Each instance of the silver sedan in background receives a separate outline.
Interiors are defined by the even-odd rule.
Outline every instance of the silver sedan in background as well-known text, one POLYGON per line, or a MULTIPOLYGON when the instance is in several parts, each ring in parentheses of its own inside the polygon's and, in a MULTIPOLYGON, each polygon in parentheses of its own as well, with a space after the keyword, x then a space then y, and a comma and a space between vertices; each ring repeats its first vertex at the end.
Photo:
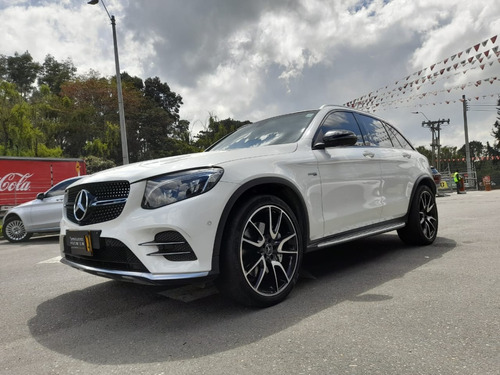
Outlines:
POLYGON ((62 181, 55 185, 44 193, 39 193, 36 199, 19 205, 9 210, 4 217, 2 231, 4 237, 11 242, 19 242, 26 241, 35 233, 55 233, 59 232, 62 215, 64 192, 67 187, 82 177, 80 176, 70 178, 62 181))

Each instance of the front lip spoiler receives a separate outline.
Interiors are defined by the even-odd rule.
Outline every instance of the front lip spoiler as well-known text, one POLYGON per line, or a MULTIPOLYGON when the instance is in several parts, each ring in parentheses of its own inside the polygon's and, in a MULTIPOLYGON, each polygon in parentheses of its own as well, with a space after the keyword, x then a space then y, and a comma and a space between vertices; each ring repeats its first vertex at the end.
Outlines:
POLYGON ((160 285, 192 279, 204 278, 208 276, 208 272, 185 273, 179 274, 163 274, 157 275, 149 273, 104 269, 82 265, 68 260, 63 257, 60 262, 79 270, 96 275, 113 279, 144 284, 160 285))

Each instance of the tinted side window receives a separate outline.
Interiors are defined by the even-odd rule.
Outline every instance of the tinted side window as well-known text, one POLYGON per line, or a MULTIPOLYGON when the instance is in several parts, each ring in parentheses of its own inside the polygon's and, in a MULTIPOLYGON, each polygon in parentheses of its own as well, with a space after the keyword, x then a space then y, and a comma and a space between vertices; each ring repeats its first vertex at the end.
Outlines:
POLYGON ((401 148, 409 150, 413 150, 413 148, 411 144, 393 127, 389 124, 385 123, 386 128, 392 139, 394 146, 398 148, 401 148))
POLYGON ((59 183, 55 185, 45 193, 45 196, 48 197, 56 196, 65 194, 64 193, 66 188, 71 184, 77 180, 78 179, 73 179, 65 181, 59 183))
POLYGON ((316 141, 320 142, 325 133, 332 130, 347 130, 351 131, 357 135, 358 139, 356 146, 363 146, 363 137, 361 133, 360 129, 352 113, 348 112, 340 111, 335 111, 328 114, 320 128, 316 137, 316 141))
POLYGON ((364 130, 365 134, 365 143, 367 146, 386 147, 393 147, 391 140, 388 133, 385 128, 382 122, 376 119, 369 116, 359 114, 355 114, 357 120, 359 121, 364 130))

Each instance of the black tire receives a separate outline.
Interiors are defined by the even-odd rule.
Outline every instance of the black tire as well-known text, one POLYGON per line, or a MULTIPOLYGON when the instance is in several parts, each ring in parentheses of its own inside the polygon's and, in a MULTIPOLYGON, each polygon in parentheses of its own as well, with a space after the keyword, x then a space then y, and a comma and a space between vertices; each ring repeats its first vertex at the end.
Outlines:
POLYGON ((303 240, 299 224, 293 212, 284 201, 274 196, 269 195, 255 196, 237 209, 229 224, 221 251, 221 273, 216 283, 222 293, 247 306, 258 307, 266 307, 274 305, 284 300, 293 288, 298 278, 303 254, 303 240))
POLYGON ((10 242, 21 242, 29 240, 32 234, 27 232, 22 221, 19 217, 15 216, 14 217, 10 217, 6 219, 4 223, 2 228, 3 236, 10 242))
POLYGON ((435 195, 429 187, 423 185, 418 187, 417 191, 411 204, 406 226, 398 231, 398 235, 403 242, 409 245, 415 245, 422 246, 429 245, 433 243, 437 236, 438 228, 438 213, 435 195))

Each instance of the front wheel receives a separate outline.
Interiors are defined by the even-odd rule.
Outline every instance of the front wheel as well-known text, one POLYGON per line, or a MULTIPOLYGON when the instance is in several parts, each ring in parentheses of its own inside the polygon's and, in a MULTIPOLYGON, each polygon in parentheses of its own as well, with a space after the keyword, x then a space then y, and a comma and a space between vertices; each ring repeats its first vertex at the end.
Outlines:
POLYGON ((219 289, 230 297, 247 306, 268 307, 283 301, 293 288, 298 278, 303 251, 303 241, 300 227, 293 212, 284 201, 274 196, 264 195, 253 198, 238 208, 227 231, 221 256, 221 274, 217 282, 219 289))
POLYGON ((411 204, 406 226, 398 231, 398 234, 402 241, 409 245, 429 245, 433 243, 437 236, 438 226, 438 213, 435 195, 428 186, 422 185, 418 189, 411 204))
POLYGON ((27 241, 31 237, 31 233, 27 232, 21 219, 17 217, 12 217, 7 219, 4 223, 2 230, 4 236, 8 241, 13 242, 18 242, 27 241))

